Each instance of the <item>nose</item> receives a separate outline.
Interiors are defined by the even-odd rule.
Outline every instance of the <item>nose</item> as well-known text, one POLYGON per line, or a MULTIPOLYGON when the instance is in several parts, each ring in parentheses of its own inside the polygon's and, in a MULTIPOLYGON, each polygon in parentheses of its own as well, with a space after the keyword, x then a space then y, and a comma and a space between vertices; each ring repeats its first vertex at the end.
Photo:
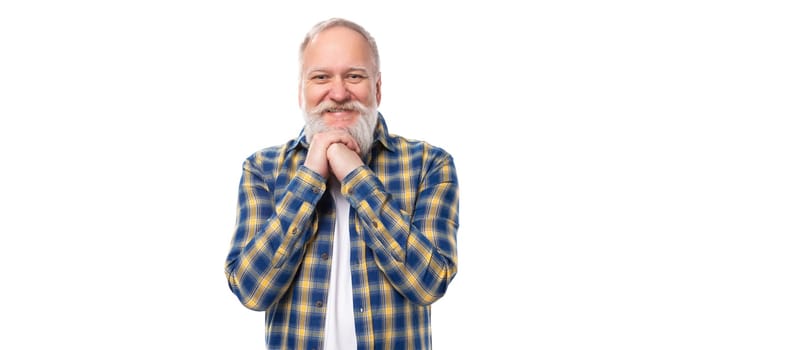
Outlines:
POLYGON ((329 97, 332 100, 336 102, 345 102, 350 99, 350 91, 346 88, 344 80, 339 78, 334 80, 330 88, 329 97))

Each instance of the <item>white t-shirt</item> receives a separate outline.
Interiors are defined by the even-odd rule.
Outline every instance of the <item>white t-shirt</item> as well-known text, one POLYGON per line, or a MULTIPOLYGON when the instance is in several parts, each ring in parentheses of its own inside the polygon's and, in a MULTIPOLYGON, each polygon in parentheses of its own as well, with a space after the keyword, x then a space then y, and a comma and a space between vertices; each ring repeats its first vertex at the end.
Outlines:
POLYGON ((326 305, 327 309, 324 346, 324 350, 353 350, 357 349, 353 303, 350 257, 351 242, 349 228, 349 202, 340 192, 340 184, 331 179, 328 186, 334 199, 337 211, 333 243, 332 264, 331 262, 329 287, 326 305))

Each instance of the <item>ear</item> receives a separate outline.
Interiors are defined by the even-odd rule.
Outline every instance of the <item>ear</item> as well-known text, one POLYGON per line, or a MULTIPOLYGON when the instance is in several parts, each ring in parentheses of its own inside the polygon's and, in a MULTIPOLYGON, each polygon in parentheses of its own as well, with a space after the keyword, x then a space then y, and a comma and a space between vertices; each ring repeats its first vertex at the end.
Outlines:
POLYGON ((376 97, 377 105, 380 105, 381 97, 381 87, 382 83, 381 79, 381 75, 379 72, 378 75, 376 83, 376 97))

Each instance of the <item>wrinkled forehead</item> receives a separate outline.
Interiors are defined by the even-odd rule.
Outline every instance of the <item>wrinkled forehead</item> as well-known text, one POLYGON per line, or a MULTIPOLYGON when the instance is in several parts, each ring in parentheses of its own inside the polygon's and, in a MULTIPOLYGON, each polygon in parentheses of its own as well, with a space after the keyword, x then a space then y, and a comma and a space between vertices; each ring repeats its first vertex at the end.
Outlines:
POLYGON ((350 28, 342 27, 333 27, 316 34, 303 49, 301 59, 301 73, 311 72, 315 69, 343 70, 360 69, 372 74, 375 70, 372 49, 363 35, 350 28))

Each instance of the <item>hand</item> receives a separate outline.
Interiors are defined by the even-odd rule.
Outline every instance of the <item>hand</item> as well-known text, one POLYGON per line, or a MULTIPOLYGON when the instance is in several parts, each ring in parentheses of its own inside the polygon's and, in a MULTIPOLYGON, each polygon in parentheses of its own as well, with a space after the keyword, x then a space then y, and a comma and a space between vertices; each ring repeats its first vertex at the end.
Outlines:
POLYGON ((358 167, 363 165, 363 161, 360 158, 357 144, 355 150, 342 143, 332 143, 327 150, 327 156, 330 169, 337 180, 341 181, 351 172, 358 167))
MULTIPOLYGON (((344 130, 332 130, 324 132, 318 133, 313 135, 304 164, 308 168, 318 173, 327 180, 331 173, 331 165, 328 159, 328 148, 334 144, 341 144, 353 152, 360 153, 360 149, 353 137, 344 130)), ((338 178, 339 180, 343 179, 343 176, 338 178)))

